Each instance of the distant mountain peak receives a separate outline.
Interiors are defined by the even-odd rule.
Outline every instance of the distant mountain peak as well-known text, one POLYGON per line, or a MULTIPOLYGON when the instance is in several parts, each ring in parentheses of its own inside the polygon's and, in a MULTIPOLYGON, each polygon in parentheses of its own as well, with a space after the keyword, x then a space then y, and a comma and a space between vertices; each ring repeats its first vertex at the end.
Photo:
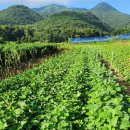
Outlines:
POLYGON ((92 9, 103 10, 101 11, 106 10, 111 10, 118 11, 116 9, 109 4, 105 2, 102 2, 98 4, 92 9))
MULTIPOLYGON (((29 10, 31 9, 27 6, 23 5, 14 5, 7 8, 8 9, 22 9, 29 10)), ((6 10, 6 9, 5 8, 5 10, 6 10)))
POLYGON ((21 7, 26 8, 30 8, 24 5, 13 5, 8 8, 15 7, 20 7, 23 8, 21 7))
POLYGON ((47 6, 58 7, 65 7, 67 6, 56 4, 51 4, 47 6))
POLYGON ((65 11, 70 10, 70 9, 63 5, 53 4, 49 4, 51 5, 44 6, 40 8, 36 8, 32 9, 34 11, 38 13, 42 16, 44 17, 42 18, 45 18, 49 16, 51 16, 58 13, 65 11))
POLYGON ((130 19, 130 15, 129 15, 122 13, 107 3, 103 2, 98 4, 97 3, 96 7, 92 8, 90 11, 96 16, 103 22, 110 26, 110 27, 115 28, 116 28, 129 24, 130 19))

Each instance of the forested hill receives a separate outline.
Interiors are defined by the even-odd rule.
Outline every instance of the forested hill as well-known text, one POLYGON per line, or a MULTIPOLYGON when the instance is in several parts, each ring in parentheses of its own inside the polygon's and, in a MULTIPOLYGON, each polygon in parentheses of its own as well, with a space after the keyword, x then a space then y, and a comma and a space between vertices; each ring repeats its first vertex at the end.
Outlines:
POLYGON ((41 27, 48 28, 64 28, 62 29, 68 28, 73 30, 74 29, 89 28, 98 29, 104 31, 109 31, 110 27, 109 27, 105 24, 103 23, 95 16, 90 12, 89 11, 85 12, 81 12, 69 11, 66 11, 62 12, 53 16, 49 17, 42 21, 36 24, 38 28, 38 25, 41 29, 41 27))
POLYGON ((46 19, 35 24, 33 25, 35 31, 36 29, 36 35, 38 39, 44 38, 43 39, 43 40, 47 39, 48 40, 51 42, 58 42, 67 41, 68 38, 73 37, 84 37, 97 36, 104 35, 108 32, 110 31, 110 27, 103 23, 95 16, 90 12, 84 12, 86 13, 80 12, 69 11, 65 11, 47 18, 46 19))
POLYGON ((29 8, 25 6, 21 5, 17 5, 15 6, 9 7, 9 8, 2 11, 0 11, 0 24, 3 25, 21 25, 32 24, 36 22, 41 20, 42 18, 41 16, 33 11, 29 8))
POLYGON ((130 25, 130 15, 129 15, 122 13, 114 8, 108 4, 103 2, 103 3, 98 4, 97 6, 90 10, 93 14, 97 16, 101 21, 107 24, 113 28, 117 28, 122 27, 128 25, 130 25))

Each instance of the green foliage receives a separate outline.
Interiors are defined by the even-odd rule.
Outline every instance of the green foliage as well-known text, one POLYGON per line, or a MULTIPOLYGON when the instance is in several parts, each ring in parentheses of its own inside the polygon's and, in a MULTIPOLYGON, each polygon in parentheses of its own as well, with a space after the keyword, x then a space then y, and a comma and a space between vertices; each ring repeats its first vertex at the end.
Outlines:
POLYGON ((115 31, 112 32, 113 35, 124 34, 130 33, 130 26, 126 26, 128 27, 123 27, 115 30, 115 31))
POLYGON ((104 24, 96 17, 91 13, 89 12, 81 13, 83 12, 65 11, 50 17, 34 25, 34 29, 36 30, 35 34, 38 39, 43 41, 56 42, 63 42, 68 40, 68 38, 75 37, 85 37, 98 36, 106 34, 105 32, 106 32, 110 31, 108 26, 104 24))
POLYGON ((34 36, 34 31, 32 27, 30 26, 0 26, 0 35, 1 41, 17 41, 17 43, 27 42, 31 42, 35 41, 34 36))
POLYGON ((9 8, 2 11, 0 11, 0 24, 3 25, 23 25, 32 24, 36 22, 41 20, 42 18, 40 15, 32 11, 32 10, 25 6, 21 5, 17 5, 15 6, 9 7, 9 8))
POLYGON ((44 21, 40 22, 37 24, 36 25, 40 24, 39 25, 39 26, 42 25, 42 26, 48 28, 46 27, 50 27, 49 26, 57 28, 63 26, 65 30, 65 27, 70 28, 78 28, 76 29, 83 28, 94 28, 99 29, 104 31, 108 31, 109 30, 107 25, 102 23, 100 20, 91 13, 89 12, 79 12, 69 11, 65 11, 63 12, 62 12, 46 19, 44 21), (46 24, 47 26, 44 25, 46 24))

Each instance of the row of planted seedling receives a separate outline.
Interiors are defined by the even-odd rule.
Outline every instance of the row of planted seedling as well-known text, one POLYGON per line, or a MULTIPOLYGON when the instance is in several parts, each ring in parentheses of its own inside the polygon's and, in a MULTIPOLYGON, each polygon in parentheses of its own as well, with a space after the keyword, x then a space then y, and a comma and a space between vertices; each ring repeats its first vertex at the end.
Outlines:
POLYGON ((88 129, 92 130, 97 129, 101 130, 105 129, 112 130, 121 129, 126 130, 130 128, 129 109, 130 97, 123 94, 124 87, 119 85, 116 81, 116 77, 112 75, 110 70, 107 70, 101 62, 97 52, 91 46, 83 48, 74 49, 59 56, 50 59, 46 61, 38 67, 32 69, 26 72, 15 77, 1 82, 0 85, 0 119, 1 129, 39 129, 43 130, 47 129, 70 130, 75 129, 84 130, 88 129))
POLYGON ((107 45, 108 44, 104 45, 97 45, 93 47, 97 50, 98 50, 98 51, 103 57, 103 58, 109 62, 117 73, 119 73, 119 75, 123 76, 126 81, 129 82, 130 82, 130 45, 117 44, 113 44, 107 45))

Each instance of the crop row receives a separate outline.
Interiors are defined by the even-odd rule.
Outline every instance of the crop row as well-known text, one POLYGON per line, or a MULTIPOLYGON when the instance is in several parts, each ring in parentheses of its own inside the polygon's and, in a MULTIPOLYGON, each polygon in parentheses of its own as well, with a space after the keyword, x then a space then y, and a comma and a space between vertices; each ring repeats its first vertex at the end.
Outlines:
POLYGON ((59 56, 51 58, 41 65, 15 77, 7 80, 1 81, 0 86, 0 129, 25 129, 29 130, 34 129, 39 129, 43 130, 47 129, 70 130, 75 129, 84 130, 88 129, 93 130, 112 130, 120 129, 127 130, 130 126, 129 109, 130 97, 123 95, 123 87, 116 82, 116 78, 112 76, 111 72, 105 68, 103 64, 101 64, 98 54, 92 47, 88 47, 84 48, 80 48, 74 49, 59 56))
POLYGON ((96 50, 98 50, 101 55, 103 55, 104 59, 105 59, 112 65, 115 70, 116 71, 126 79, 124 80, 128 80, 126 81, 130 82, 130 46, 128 45, 112 44, 108 45, 97 45, 95 46, 96 50))

